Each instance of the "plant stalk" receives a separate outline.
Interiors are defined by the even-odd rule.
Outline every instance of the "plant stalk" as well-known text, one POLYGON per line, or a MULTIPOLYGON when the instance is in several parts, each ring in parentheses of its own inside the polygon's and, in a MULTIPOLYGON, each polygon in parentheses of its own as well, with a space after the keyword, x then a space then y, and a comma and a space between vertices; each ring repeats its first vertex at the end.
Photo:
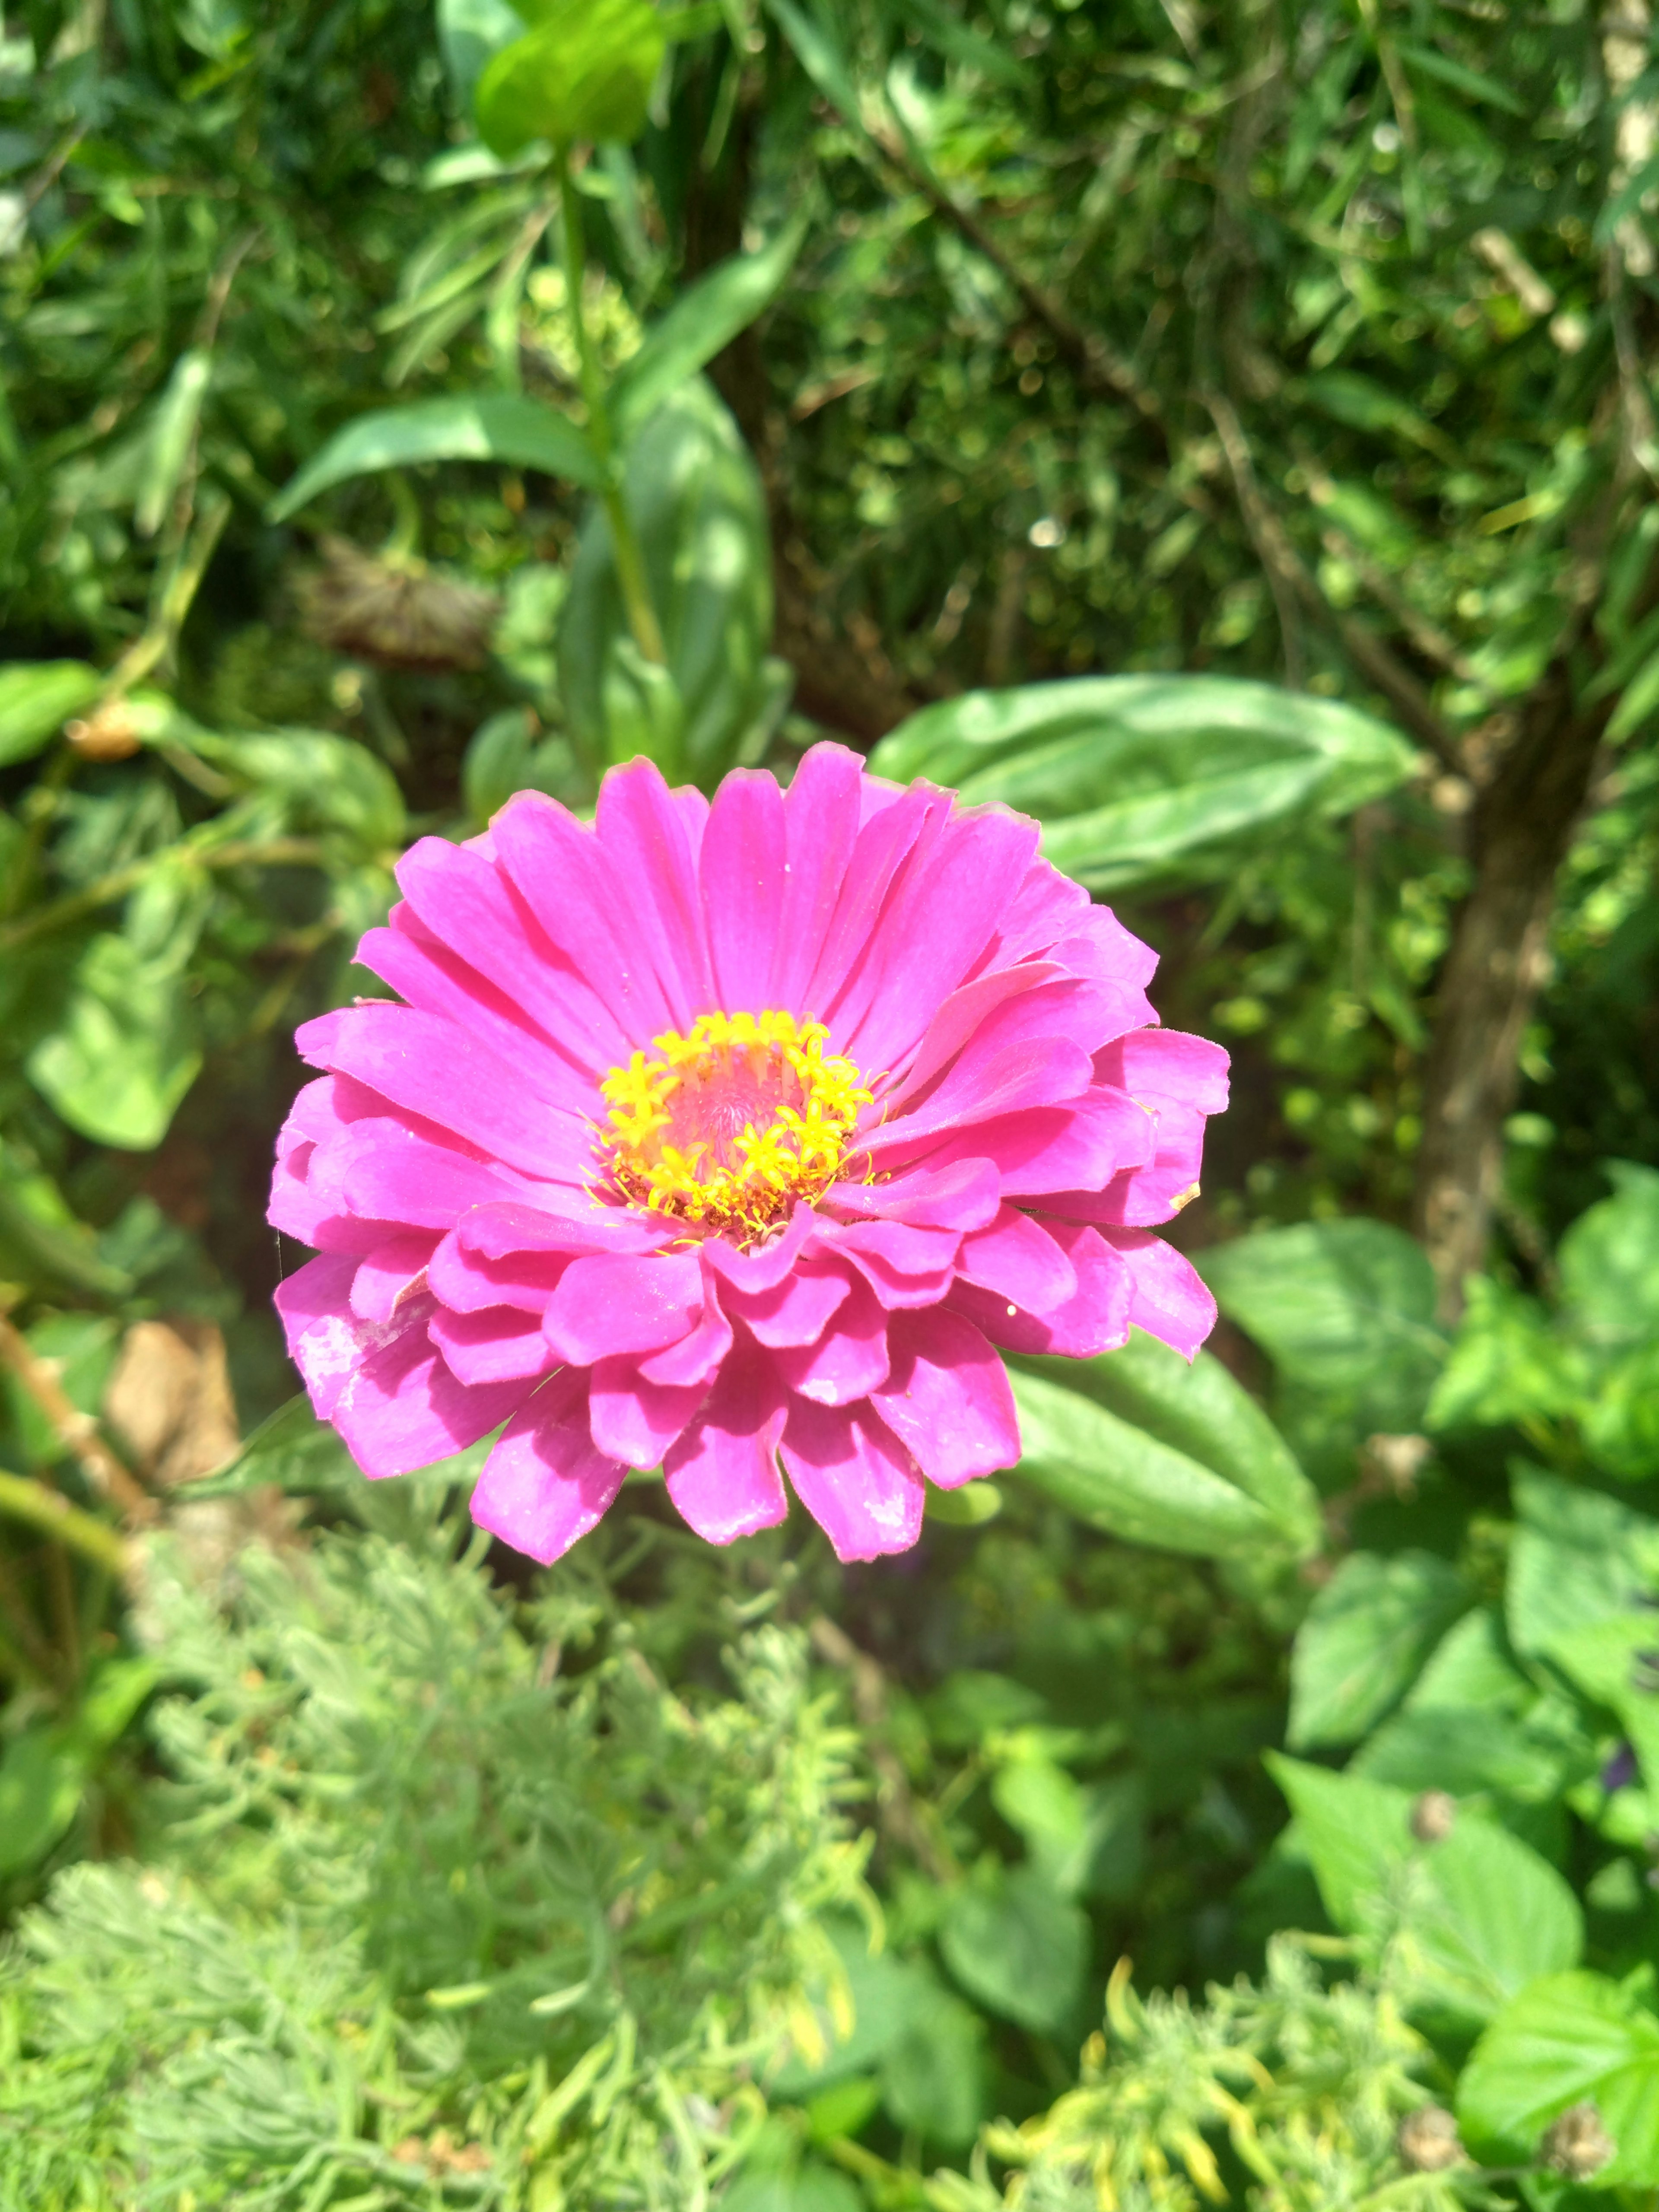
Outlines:
POLYGON ((618 581, 632 634, 641 654, 653 664, 665 665, 666 656, 660 628, 651 600, 640 545, 612 468, 614 447, 603 370, 584 313, 585 243, 580 198, 569 169, 568 149, 560 145, 554 153, 554 165, 562 209, 561 233, 567 300, 578 347, 581 386, 587 410, 589 436, 606 477, 601 497, 613 542, 618 581))

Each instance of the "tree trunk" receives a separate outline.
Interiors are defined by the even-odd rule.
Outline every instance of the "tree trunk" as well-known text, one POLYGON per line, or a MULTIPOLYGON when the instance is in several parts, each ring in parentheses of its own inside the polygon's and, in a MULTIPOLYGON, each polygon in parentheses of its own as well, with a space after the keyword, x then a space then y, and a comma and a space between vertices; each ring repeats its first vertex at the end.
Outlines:
POLYGON ((1462 1309, 1464 1279, 1484 1261, 1503 1170, 1503 1124, 1514 1102, 1523 1036, 1545 970, 1556 876, 1583 805, 1613 700, 1575 712, 1565 654, 1554 660, 1522 710, 1521 727, 1478 791, 1469 821, 1474 884, 1458 915, 1439 985, 1437 1017, 1425 1076, 1424 1127, 1416 1171, 1415 1225, 1436 1267, 1443 1318, 1454 1321, 1462 1309))

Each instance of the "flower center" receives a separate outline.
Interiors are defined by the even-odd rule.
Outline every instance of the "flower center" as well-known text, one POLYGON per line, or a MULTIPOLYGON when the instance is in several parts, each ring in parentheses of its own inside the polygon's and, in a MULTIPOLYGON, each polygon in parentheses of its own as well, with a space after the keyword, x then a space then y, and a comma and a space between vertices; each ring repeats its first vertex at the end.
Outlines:
POLYGON ((757 1014, 703 1013, 686 1036, 670 1031, 653 1039, 659 1059, 636 1050, 629 1063, 611 1069, 600 1087, 611 1111, 599 1140, 609 1182, 623 1199, 745 1242, 762 1236, 801 1199, 814 1201, 836 1177, 860 1107, 872 1101, 853 1060, 824 1054, 827 1032, 822 1024, 769 1010, 757 1014))

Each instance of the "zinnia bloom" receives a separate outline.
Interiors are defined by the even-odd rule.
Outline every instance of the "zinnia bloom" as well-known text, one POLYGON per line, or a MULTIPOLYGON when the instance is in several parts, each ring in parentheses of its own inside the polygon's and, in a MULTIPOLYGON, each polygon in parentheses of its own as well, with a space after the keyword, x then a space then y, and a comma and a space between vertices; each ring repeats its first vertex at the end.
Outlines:
POLYGON ((927 1480, 949 1488, 1016 1463, 1021 1449, 1009 1381, 995 1348, 1088 1356, 1121 1344, 1136 1324, 1191 1357, 1214 1321, 1212 1300, 1185 1259, 1152 1234, 1196 1188, 1205 1116, 1225 1104, 1225 1054, 1205 1040, 1161 1030, 1144 992, 1156 956, 1037 854, 1037 825, 1003 808, 963 808, 947 790, 881 782, 848 750, 822 744, 804 757, 787 793, 767 772, 734 772, 711 802, 639 759, 606 776, 591 830, 543 794, 520 793, 468 845, 423 839, 398 868, 403 899, 357 954, 403 1000, 368 1000, 305 1024, 298 1048, 325 1075, 302 1091, 280 1138, 270 1221, 321 1253, 283 1282, 276 1300, 312 1400, 371 1478, 404 1474, 471 1444, 505 1422, 471 1500, 475 1520, 527 1554, 550 1562, 598 1522, 629 1469, 663 1468, 670 1497, 692 1529, 722 1544, 786 1516, 784 1475, 846 1560, 902 1550, 919 1535, 927 1480))

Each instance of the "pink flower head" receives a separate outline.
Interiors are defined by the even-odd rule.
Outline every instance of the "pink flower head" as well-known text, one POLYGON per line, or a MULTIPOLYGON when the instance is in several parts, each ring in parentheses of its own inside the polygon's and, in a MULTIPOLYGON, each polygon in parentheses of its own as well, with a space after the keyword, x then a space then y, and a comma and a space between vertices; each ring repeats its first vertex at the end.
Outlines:
POLYGON ((543 794, 520 793, 468 845, 423 839, 398 868, 404 898, 356 956, 401 996, 331 1012, 300 1030, 301 1053, 325 1074, 301 1091, 280 1138, 270 1220, 321 1253, 283 1282, 276 1300, 313 1404, 372 1478, 407 1473, 473 1443, 505 1421, 471 1500, 477 1522, 544 1563, 596 1525, 629 1470, 663 1468, 670 1497, 693 1529, 720 1544, 784 1519, 784 1474, 844 1560, 896 1552, 917 1539, 927 1480, 948 1488, 1014 1464, 1021 1450, 1010 1382, 994 1348, 1088 1356, 1122 1344, 1133 1323, 1191 1356, 1213 1323, 1213 1302, 1187 1261, 1152 1234, 1196 1188, 1205 1116, 1225 1105, 1225 1054, 1203 1039, 1162 1031, 1144 992, 1155 956, 1037 854, 1037 825, 1003 808, 963 808, 948 790, 878 781, 849 750, 822 744, 805 757, 787 793, 767 772, 733 772, 711 803, 639 759, 606 776, 591 830, 543 794))

